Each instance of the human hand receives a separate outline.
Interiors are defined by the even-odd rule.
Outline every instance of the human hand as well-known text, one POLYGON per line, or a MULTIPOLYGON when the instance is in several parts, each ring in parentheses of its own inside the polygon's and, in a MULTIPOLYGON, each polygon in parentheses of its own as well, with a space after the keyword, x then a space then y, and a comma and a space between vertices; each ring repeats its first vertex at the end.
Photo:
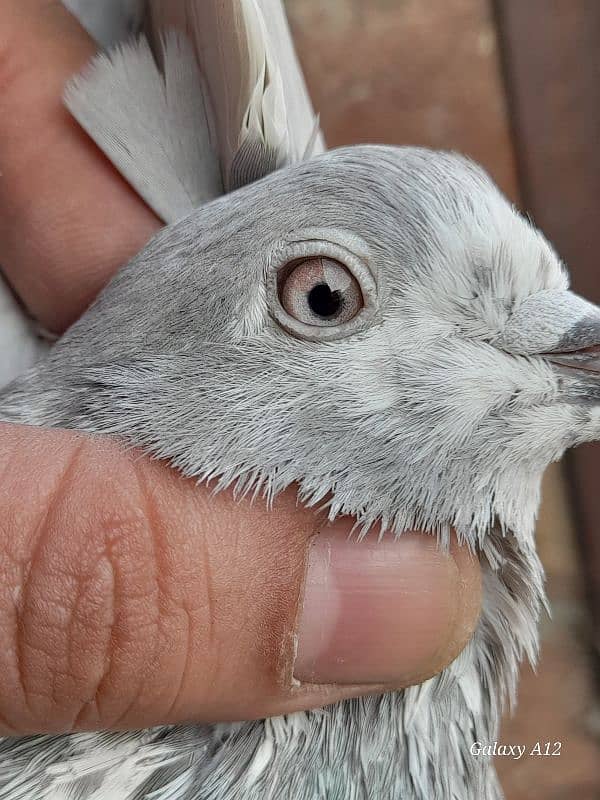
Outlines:
MULTIPOLYGON (((190 719, 209 722, 270 716, 421 681, 448 665, 468 640, 477 622, 481 595, 479 566, 469 553, 453 544, 449 554, 438 552, 434 538, 414 533, 377 543, 373 535, 360 544, 346 540, 353 521, 342 519, 328 527, 316 512, 297 506, 294 491, 285 492, 268 511, 260 502, 234 501, 228 491, 215 495, 160 463, 103 438, 3 424, 0 428, 0 459, 3 477, 0 511, 0 730, 7 735, 118 727, 139 727, 190 719)), ((116 269, 144 245, 161 224, 65 112, 60 101, 64 83, 93 56, 94 44, 59 3, 40 0, 5 0, 0 7, 0 260, 8 280, 31 314, 57 333, 73 323, 116 269)))

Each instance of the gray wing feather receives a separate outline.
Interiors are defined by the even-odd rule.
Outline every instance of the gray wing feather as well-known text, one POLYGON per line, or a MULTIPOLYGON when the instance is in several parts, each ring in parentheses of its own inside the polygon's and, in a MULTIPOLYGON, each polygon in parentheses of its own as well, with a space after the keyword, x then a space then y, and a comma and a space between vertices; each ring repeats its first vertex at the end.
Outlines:
POLYGON ((76 16, 82 25, 101 46, 107 48, 128 38, 139 29, 143 19, 145 7, 145 0, 62 0, 63 4, 70 12, 76 16))
POLYGON ((254 137, 247 137, 241 145, 234 156, 228 175, 228 186, 230 191, 257 180, 277 168, 277 150, 269 147, 262 141, 254 137))

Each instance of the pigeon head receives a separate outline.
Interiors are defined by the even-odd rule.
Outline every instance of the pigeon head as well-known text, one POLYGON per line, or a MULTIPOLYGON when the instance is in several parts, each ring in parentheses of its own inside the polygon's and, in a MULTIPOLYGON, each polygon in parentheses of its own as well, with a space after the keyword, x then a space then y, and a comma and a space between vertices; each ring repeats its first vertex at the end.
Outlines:
POLYGON ((600 343, 600 310, 568 291, 568 277, 555 252, 539 232, 510 205, 480 167, 457 155, 407 148, 366 146, 341 149, 276 173, 212 203, 161 232, 109 285, 95 304, 57 346, 48 363, 47 405, 41 420, 120 435, 168 459, 189 475, 270 495, 295 482, 305 502, 328 504, 332 516, 350 512, 365 529, 378 521, 397 530, 416 527, 442 531, 455 527, 460 535, 476 542, 498 521, 526 540, 531 537, 542 471, 569 446, 600 436, 600 391, 593 346, 600 343), (57 403, 61 381, 69 387, 57 403))

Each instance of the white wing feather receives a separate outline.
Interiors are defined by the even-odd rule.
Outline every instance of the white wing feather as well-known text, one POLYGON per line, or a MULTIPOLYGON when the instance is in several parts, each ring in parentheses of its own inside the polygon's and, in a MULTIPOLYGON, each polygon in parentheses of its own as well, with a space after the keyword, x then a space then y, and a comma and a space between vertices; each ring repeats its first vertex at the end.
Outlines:
POLYGON ((108 55, 99 55, 84 74, 74 79, 67 88, 66 102, 69 109, 123 175, 164 221, 172 222, 226 190, 230 190, 258 178, 279 167, 300 160, 323 147, 291 38, 280 0, 149 0, 147 28, 154 50, 154 59, 145 40, 119 46, 108 55), (188 36, 191 45, 185 44, 183 34, 188 36))
POLYGON ((150 0, 150 19, 153 30, 176 28, 185 31, 193 41, 202 72, 205 76, 214 111, 224 183, 229 190, 240 185, 239 160, 246 164, 243 174, 255 179, 274 169, 300 160, 323 150, 324 145, 295 52, 282 3, 278 0, 157 0, 150 0))
POLYGON ((167 223, 175 221, 222 193, 218 157, 211 141, 210 114, 202 88, 203 82, 191 45, 183 35, 170 30, 161 40, 162 71, 158 66, 145 37, 118 46, 108 54, 99 54, 87 69, 68 84, 65 93, 66 105, 77 120, 157 215, 167 223))

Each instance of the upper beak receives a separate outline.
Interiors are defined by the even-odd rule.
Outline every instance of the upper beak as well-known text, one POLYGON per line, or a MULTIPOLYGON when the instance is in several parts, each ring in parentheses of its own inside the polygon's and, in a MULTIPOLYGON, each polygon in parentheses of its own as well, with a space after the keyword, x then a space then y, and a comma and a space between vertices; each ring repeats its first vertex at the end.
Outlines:
POLYGON ((569 291, 548 291, 540 292, 527 298, 512 316, 498 344, 504 349, 515 354, 538 356, 559 367, 579 372, 600 375, 600 308, 569 291))

